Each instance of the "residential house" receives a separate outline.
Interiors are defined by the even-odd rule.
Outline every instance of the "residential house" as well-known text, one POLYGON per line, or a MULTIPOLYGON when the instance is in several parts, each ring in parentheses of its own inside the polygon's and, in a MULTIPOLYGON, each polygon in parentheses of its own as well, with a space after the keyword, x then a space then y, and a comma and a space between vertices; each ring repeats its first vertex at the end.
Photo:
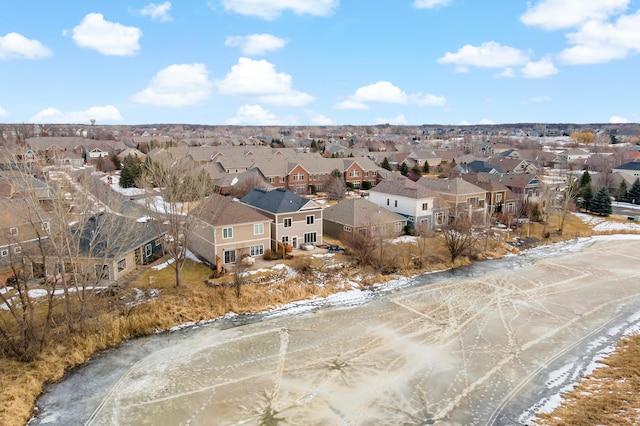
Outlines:
POLYGON ((290 245, 294 248, 298 248, 304 244, 322 245, 323 229, 322 225, 323 211, 322 207, 314 201, 304 198, 285 188, 277 188, 270 191, 259 189, 254 189, 239 201, 257 210, 271 219, 271 249, 278 250, 279 244, 290 245))
POLYGON ((391 211, 372 202, 363 198, 352 198, 343 200, 337 204, 324 209, 323 216, 323 228, 325 234, 338 239, 345 235, 366 235, 373 236, 394 237, 402 234, 407 223, 407 218, 391 211))
POLYGON ((381 181, 369 191, 369 200, 377 205, 399 214, 407 219, 407 224, 416 227, 420 225, 424 225, 430 229, 446 224, 448 209, 446 202, 436 192, 418 184, 403 176, 381 181))
POLYGON ((518 209, 523 205, 531 202, 536 203, 540 201, 543 188, 543 184, 538 175, 534 174, 489 174, 485 175, 488 179, 502 183, 506 186, 515 194, 520 198, 520 205, 518 209))
POLYGON ((31 175, 21 172, 13 170, 0 171, 0 196, 5 197, 23 197, 32 196, 41 201, 52 199, 54 191, 49 185, 31 175))
POLYGON ((537 168, 526 160, 515 158, 503 157, 497 156, 499 157, 491 157, 487 159, 487 163, 488 163, 501 173, 537 173, 537 168))
POLYGON ((231 198, 220 195, 213 195, 206 200, 203 208, 199 210, 190 240, 190 250, 213 265, 217 265, 220 260, 225 264, 232 264, 239 260, 245 254, 254 257, 262 257, 265 249, 271 248, 271 219, 254 209, 231 198))
POLYGON ((20 263, 22 259, 22 252, 31 244, 37 243, 39 239, 47 239, 51 230, 51 216, 43 210, 37 205, 33 205, 22 199, 12 199, 4 197, 0 197, 0 267, 6 267, 13 263, 20 263))
MULTIPOLYGON (((165 234, 159 223, 152 221, 147 222, 137 221, 110 213, 100 213, 84 219, 79 223, 70 226, 73 243, 65 254, 65 270, 69 273, 73 268, 83 275, 93 276, 98 280, 117 280, 134 270, 139 265, 149 264, 163 255, 163 246, 165 234)), ((31 255, 25 263, 25 268, 36 277, 51 276, 59 273, 59 257, 47 238, 43 243, 44 254, 44 264, 41 256, 31 255)))
POLYGON ((585 160, 589 158, 591 154, 586 150, 579 148, 569 148, 571 149, 564 150, 557 154, 556 159, 555 157, 555 162, 560 163, 568 163, 573 162, 579 160, 585 160))
POLYGON ((519 203, 519 197, 505 185, 497 181, 490 180, 485 173, 470 173, 462 176, 464 180, 484 190, 486 194, 486 204, 489 217, 500 213, 511 214, 516 214, 519 203))
POLYGON ((612 169, 613 172, 619 173, 627 178, 633 182, 640 177, 640 161, 631 161, 633 162, 628 162, 612 169))
POLYGON ((416 183, 437 193, 448 203, 451 217, 457 217, 464 214, 471 220, 484 220, 487 214, 486 197, 486 190, 470 183, 461 178, 445 179, 438 179, 421 177, 416 183))

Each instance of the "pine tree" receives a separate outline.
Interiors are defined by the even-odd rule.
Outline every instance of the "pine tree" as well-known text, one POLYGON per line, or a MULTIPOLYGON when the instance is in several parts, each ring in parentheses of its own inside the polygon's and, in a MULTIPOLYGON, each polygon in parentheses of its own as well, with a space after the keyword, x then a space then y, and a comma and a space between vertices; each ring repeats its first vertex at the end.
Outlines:
POLYGON ((628 199, 631 203, 636 204, 640 204, 640 178, 637 178, 634 182, 631 188, 628 193, 628 199))
POLYGON ((427 174, 430 171, 428 162, 426 160, 423 166, 423 173, 427 174))
POLYGON ((381 164, 381 168, 391 171, 392 169, 389 161, 387 157, 385 157, 382 162, 381 164))
POLYGON ((620 183, 616 196, 617 201, 624 202, 628 201, 628 189, 626 181, 623 178, 620 183))
POLYGON ((579 193, 579 198, 578 203, 580 208, 582 208, 586 210, 590 210, 590 205, 592 201, 593 197, 593 193, 592 188, 590 184, 580 188, 579 193))
POLYGON ((611 198, 609 192, 606 187, 600 188, 591 201, 590 206, 590 211, 601 216, 609 216, 612 212, 611 198))
POLYGON ((408 165, 404 162, 402 162, 399 168, 400 173, 404 176, 405 176, 409 173, 409 169, 408 165))

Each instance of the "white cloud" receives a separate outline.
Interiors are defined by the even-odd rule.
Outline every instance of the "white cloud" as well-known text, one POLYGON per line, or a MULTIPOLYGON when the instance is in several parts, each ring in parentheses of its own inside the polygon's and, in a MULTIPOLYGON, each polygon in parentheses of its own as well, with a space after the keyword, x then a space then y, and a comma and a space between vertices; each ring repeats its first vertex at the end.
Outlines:
POLYGON ((459 125, 463 126, 467 126, 471 124, 466 120, 462 120, 459 125))
POLYGON ((507 46, 503 46, 496 42, 486 42, 479 46, 466 45, 461 48, 455 53, 447 52, 443 57, 438 59, 438 63, 456 65, 457 71, 462 72, 468 71, 469 67, 502 68, 525 64, 529 59, 529 55, 521 50, 507 46))
POLYGON ((418 8, 423 8, 427 9, 434 8, 442 6, 446 6, 450 4, 452 0, 415 0, 413 4, 413 7, 418 8))
POLYGON ((161 70, 156 74, 145 89, 131 96, 130 99, 137 103, 171 107, 181 107, 195 105, 206 101, 209 97, 213 84, 208 78, 208 72, 205 64, 175 64, 161 70))
POLYGON ((567 35, 568 42, 572 46, 561 52, 559 56, 562 61, 569 64, 588 64, 608 62, 615 59, 621 59, 632 53, 640 53, 640 10, 633 15, 620 16, 614 23, 594 21, 587 22, 577 31, 567 35))
POLYGON ((149 16, 153 21, 164 22, 172 21, 173 19, 169 13, 171 6, 171 2, 167 1, 160 4, 150 3, 140 10, 140 14, 143 16, 149 16))
POLYGON ((545 96, 540 96, 532 97, 528 99, 528 102, 535 103, 539 103, 551 101, 551 97, 544 95, 545 96))
POLYGON ((30 40, 20 34, 12 32, 0 37, 0 59, 39 59, 51 56, 53 52, 36 40, 30 40))
POLYGON ((403 113, 398 115, 398 116, 391 118, 375 118, 374 120, 374 124, 381 124, 402 125, 407 125, 408 123, 406 118, 403 113))
POLYGON ((353 95, 350 95, 348 99, 335 104, 333 108, 340 109, 368 109, 368 104, 373 102, 409 105, 413 105, 421 107, 430 106, 443 106, 446 102, 446 98, 428 94, 423 94, 420 92, 413 94, 407 94, 398 87, 387 81, 380 81, 373 84, 358 88, 353 95))
POLYGON ((512 68, 508 67, 498 74, 499 77, 508 78, 513 78, 516 76, 515 72, 512 68))
POLYGON ((0 117, 3 117, 8 115, 8 111, 3 108, 0 105, 0 117))
POLYGON ((331 125, 335 124, 335 122, 330 118, 322 114, 314 112, 315 111, 309 110, 305 110, 304 112, 306 113, 312 125, 322 126, 331 125))
POLYGON ((232 67, 231 71, 227 73, 224 79, 215 82, 219 92, 226 95, 256 97, 259 102, 278 105, 301 106, 314 102, 315 98, 307 93, 297 91, 292 89, 292 78, 289 74, 276 72, 275 66, 265 60, 255 60, 248 58, 239 58, 238 63, 232 67))
POLYGON ((244 15, 256 16, 268 20, 272 20, 278 18, 284 10, 289 10, 299 15, 326 16, 331 14, 338 5, 340 0, 222 0, 222 4, 225 10, 230 11, 244 15))
POLYGON ((132 55, 138 52, 140 48, 138 42, 143 33, 138 27, 128 27, 121 24, 108 21, 105 20, 102 14, 98 13, 89 13, 83 19, 81 23, 72 30, 72 37, 75 43, 79 46, 85 48, 93 49, 105 55, 126 56, 132 55))
POLYGON ((547 58, 544 58, 539 61, 535 62, 529 62, 520 70, 525 78, 545 78, 558 73, 558 69, 556 68, 551 60, 547 58))
POLYGON ((261 55, 271 51, 274 51, 280 49, 285 46, 287 42, 285 39, 279 38, 270 34, 253 34, 245 36, 229 36, 225 41, 225 46, 240 47, 241 51, 244 55, 250 56, 261 55))
POLYGON ((628 8, 630 0, 542 0, 533 6, 529 5, 526 12, 521 16, 521 20, 525 25, 532 26, 538 26, 550 30, 574 27, 591 20, 605 20, 610 17, 622 12, 628 8))
POLYGON ((227 120, 227 124, 234 125, 279 125, 283 123, 277 118, 275 114, 271 113, 267 110, 263 109, 260 105, 243 105, 236 111, 236 116, 227 120))
POLYGON ((35 116, 30 119, 30 122, 39 123, 88 123, 92 118, 99 122, 112 121, 122 121, 123 118, 117 108, 112 105, 107 105, 105 106, 100 106, 92 107, 85 111, 69 112, 64 112, 51 107, 38 112, 35 116))
POLYGON ((609 122, 613 124, 617 124, 630 123, 630 120, 626 118, 618 116, 612 116, 611 118, 610 116, 609 122))

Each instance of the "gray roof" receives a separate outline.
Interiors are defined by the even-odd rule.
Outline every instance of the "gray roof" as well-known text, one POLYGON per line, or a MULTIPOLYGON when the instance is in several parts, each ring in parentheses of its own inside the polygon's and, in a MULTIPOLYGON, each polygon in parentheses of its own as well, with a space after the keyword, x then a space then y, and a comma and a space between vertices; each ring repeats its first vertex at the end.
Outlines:
POLYGON ((260 189, 254 189, 239 201, 258 209, 276 214, 300 211, 304 208, 313 207, 317 205, 310 200, 301 197, 289 190, 282 188, 278 188, 271 191, 260 189))
POLYGON ((354 227, 360 227, 374 225, 379 225, 387 223, 406 222, 406 218, 377 205, 374 203, 362 198, 354 198, 352 199, 346 199, 335 205, 325 208, 323 212, 323 218, 329 221, 354 227))
POLYGON ((636 161, 632 161, 634 162, 629 162, 621 165, 617 167, 615 167, 615 169, 620 170, 634 170, 632 171, 640 170, 640 162, 636 161))
POLYGON ((371 191, 417 199, 435 197, 435 193, 430 189, 420 185, 403 176, 396 178, 382 181, 372 188, 371 191))
POLYGON ((197 216, 204 221, 215 226, 223 226, 270 221, 268 217, 263 215, 252 208, 239 202, 235 201, 230 197, 214 194, 206 199, 201 209, 197 212, 197 216))

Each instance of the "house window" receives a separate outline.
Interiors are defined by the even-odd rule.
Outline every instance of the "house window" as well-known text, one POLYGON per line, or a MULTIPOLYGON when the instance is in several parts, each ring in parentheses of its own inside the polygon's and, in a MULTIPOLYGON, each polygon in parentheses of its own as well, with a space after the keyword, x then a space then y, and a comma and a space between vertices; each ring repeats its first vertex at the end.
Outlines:
POLYGON ((283 226, 286 228, 291 227, 292 225, 292 218, 284 218, 283 222, 283 226))
POLYGON ((222 232, 223 234, 223 239, 228 239, 233 238, 233 228, 231 227, 227 227, 229 228, 223 228, 222 232))
POLYGON ((262 235, 264 232, 264 224, 260 223, 258 224, 254 224, 254 235, 262 235))
POLYGON ((280 178, 280 183, 284 183, 285 181, 285 177, 280 177, 279 180, 280 178))
POLYGON ((477 197, 473 197, 471 198, 467 198, 467 202, 469 206, 476 206, 478 203, 478 199, 477 197))
POLYGON ((394 207, 396 207, 397 209, 398 205, 398 201, 396 200, 394 200, 394 207))
POLYGON ((289 237, 287 236, 283 236, 282 239, 282 244, 286 246, 287 245, 289 244, 289 237))
POLYGON ((276 178, 274 177, 270 177, 269 179, 269 183, 274 184, 276 182, 276 178))
POLYGON ((359 170, 351 170, 349 174, 350 177, 358 177, 360 173, 359 170))
POLYGON ((1 250, 0 251, 0 255, 1 257, 5 257, 8 256, 9 252, 9 250, 7 249, 3 249, 1 250))
POLYGON ((125 270, 126 268, 126 258, 124 258, 119 261, 118 260, 117 268, 118 272, 121 272, 125 270))
POLYGON ((293 175, 293 180, 296 181, 300 181, 304 180, 304 175, 301 173, 297 173, 293 175))
POLYGON ((313 225, 315 220, 315 216, 313 215, 310 215, 306 216, 306 221, 307 225, 313 225))
POLYGON ((395 232, 402 232, 403 228, 403 226, 402 222, 397 222, 395 225, 395 232))
POLYGON ((422 209, 423 211, 427 211, 428 209, 428 203, 422 203, 422 209))
POLYGON ((155 246, 157 247, 161 246, 161 241, 160 239, 156 239, 154 242, 155 246))
POLYGON ((388 207, 390 205, 390 201, 387 197, 386 203, 388 207))
POLYGON ((498 193, 497 195, 496 193, 496 203, 501 203, 502 201, 503 195, 502 193, 498 193))
POLYGON ((443 212, 439 212, 435 214, 435 223, 438 225, 443 225, 444 223, 444 216, 445 216, 443 212))
POLYGON ((46 221, 42 222, 42 230, 47 231, 45 232, 50 232, 50 223, 49 221, 46 221))
POLYGON ((152 245, 149 243, 150 244, 146 244, 144 249, 145 251, 145 258, 147 258, 151 256, 153 251, 152 249, 152 245))
POLYGON ((224 263, 228 264, 229 263, 235 263, 236 261, 236 254, 235 250, 224 250, 224 263))
POLYGON ((250 255, 252 256, 256 256, 263 255, 264 253, 264 249, 263 245, 258 245, 254 246, 251 246, 250 249, 250 255))
POLYGON ((352 232, 352 227, 348 226, 343 226, 343 230, 346 232, 352 232))
POLYGON ((314 232, 310 232, 312 233, 305 233, 304 236, 304 243, 316 243, 316 233, 314 232))
POLYGON ((368 177, 369 176, 369 172, 367 171, 365 171, 364 174, 365 177, 368 177))
POLYGON ((11 227, 9 230, 10 235, 14 236, 18 235, 18 228, 16 227, 11 227))

